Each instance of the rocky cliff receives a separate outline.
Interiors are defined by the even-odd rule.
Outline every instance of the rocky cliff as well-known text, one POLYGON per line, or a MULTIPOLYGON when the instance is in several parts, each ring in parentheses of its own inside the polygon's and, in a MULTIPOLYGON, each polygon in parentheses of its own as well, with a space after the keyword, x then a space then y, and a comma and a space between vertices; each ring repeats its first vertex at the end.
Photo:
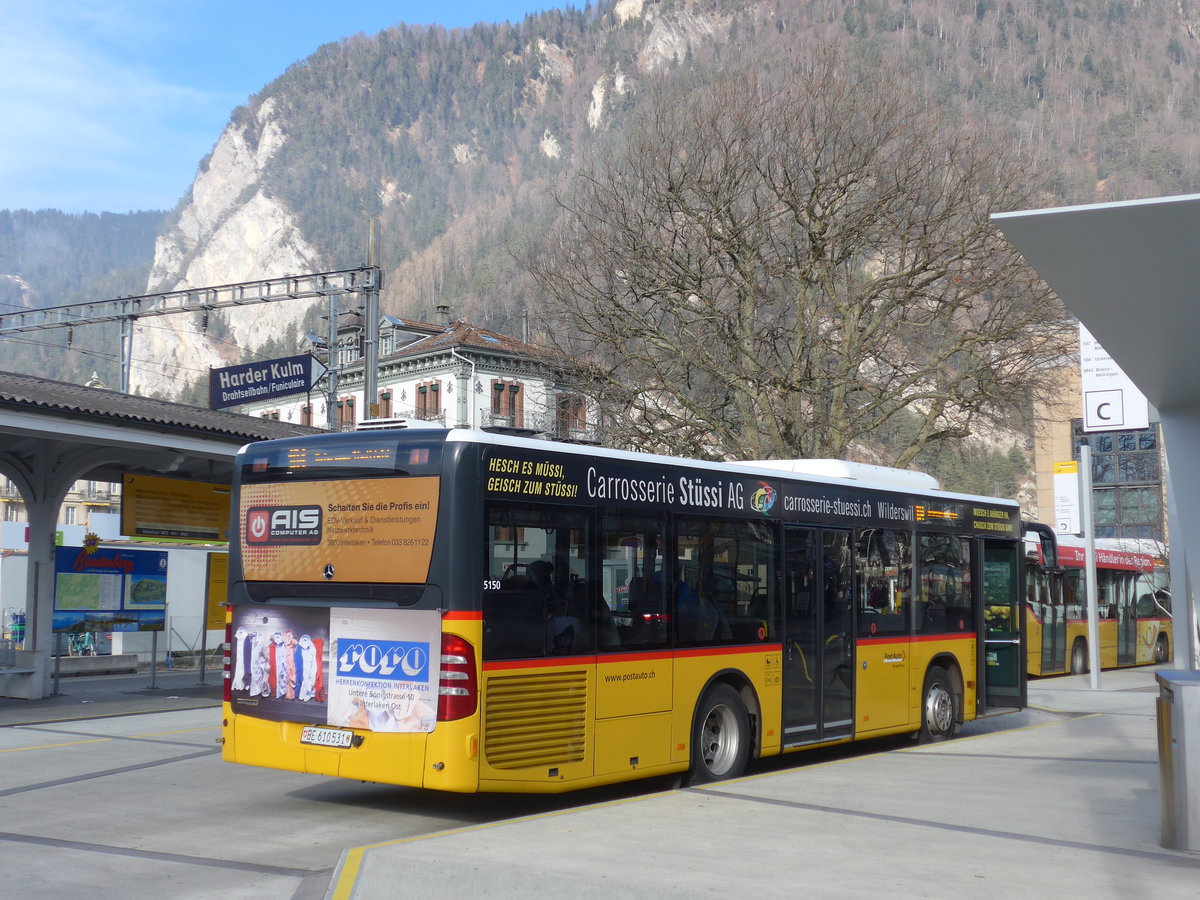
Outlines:
MULTIPOLYGON (((148 280, 147 293, 235 283, 321 270, 320 255, 306 240, 288 209, 263 189, 263 172, 286 139, 273 114, 274 104, 268 99, 259 106, 252 124, 231 123, 222 134, 174 222, 157 239, 153 266, 148 280)), ((210 367, 240 363, 243 349, 256 348, 294 328, 312 302, 290 301, 223 311, 225 337, 218 337, 190 317, 170 316, 157 318, 135 332, 131 388, 138 394, 169 397, 179 395, 184 379, 193 381, 210 367)))

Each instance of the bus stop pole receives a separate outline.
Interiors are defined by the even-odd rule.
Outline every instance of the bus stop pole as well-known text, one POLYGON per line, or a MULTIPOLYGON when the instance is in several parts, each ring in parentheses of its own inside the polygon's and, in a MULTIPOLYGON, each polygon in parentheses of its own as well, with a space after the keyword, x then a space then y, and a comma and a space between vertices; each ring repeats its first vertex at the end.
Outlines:
POLYGON ((157 658, 157 631, 151 631, 152 643, 150 658, 150 670, 151 680, 149 688, 153 690, 157 689, 156 680, 157 658))
POLYGON ((1172 543, 1168 558, 1171 610, 1173 625, 1173 660, 1175 669, 1192 669, 1200 667, 1197 643, 1197 617, 1192 593, 1184 543, 1179 537, 1183 533, 1179 518, 1179 510, 1172 479, 1169 456, 1164 454, 1163 462, 1166 486, 1167 506, 1167 529, 1172 543))
POLYGON ((1095 538, 1093 513, 1091 447, 1085 444, 1080 447, 1080 510, 1085 542, 1085 549, 1089 666, 1090 686, 1092 690, 1099 690, 1100 659, 1095 538))
POLYGON ((63 648, 61 632, 57 633, 51 632, 55 645, 53 684, 52 696, 60 696, 61 659, 63 648))

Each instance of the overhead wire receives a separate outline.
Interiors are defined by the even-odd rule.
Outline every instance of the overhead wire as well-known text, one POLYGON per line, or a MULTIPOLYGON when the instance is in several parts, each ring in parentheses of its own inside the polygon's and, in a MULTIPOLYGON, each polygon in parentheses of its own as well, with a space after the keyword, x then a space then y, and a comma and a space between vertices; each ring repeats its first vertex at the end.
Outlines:
MULTIPOLYGON (((0 340, 3 340, 56 350, 62 350, 118 363, 122 360, 120 355, 103 351, 91 350, 76 346, 69 346, 13 336, 0 336, 0 340)), ((203 374, 207 374, 209 370, 179 365, 175 365, 176 369, 203 374)), ((131 364, 137 363, 156 364, 157 360, 136 357, 130 360, 131 364)), ((141 366, 133 366, 141 372, 152 372, 156 370, 141 366)))
MULTIPOLYGON (((204 337, 208 340, 238 349, 244 355, 259 360, 266 360, 272 358, 244 348, 231 341, 213 336, 205 331, 193 329, 181 329, 141 322, 134 318, 135 327, 173 332, 179 335, 190 335, 204 337)), ((66 345, 34 340, 29 338, 19 338, 14 335, 0 335, 0 339, 35 346, 68 351, 121 363, 121 355, 77 347, 70 343, 66 345)), ((191 372, 199 374, 207 374, 210 370, 175 364, 171 366, 154 359, 133 357, 130 361, 132 367, 143 373, 165 375, 169 369, 191 372), (140 362, 147 365, 133 365, 140 362)), ((88 325, 99 325, 112 324, 111 322, 95 322, 88 325)), ((74 326, 65 323, 62 327, 70 329, 74 326)), ((5 302, 5 306, 13 306, 5 302)))

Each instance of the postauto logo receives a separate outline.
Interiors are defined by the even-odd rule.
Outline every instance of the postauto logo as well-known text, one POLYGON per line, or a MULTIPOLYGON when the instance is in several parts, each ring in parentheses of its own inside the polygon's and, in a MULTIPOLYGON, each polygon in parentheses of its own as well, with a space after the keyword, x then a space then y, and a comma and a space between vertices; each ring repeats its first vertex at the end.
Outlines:
POLYGON ((344 638, 339 640, 338 649, 337 672, 340 677, 356 677, 397 681, 429 681, 430 645, 426 642, 414 642, 350 639, 344 638))
POLYGON ((276 506, 251 508, 247 511, 244 530, 245 542, 249 545, 316 545, 321 543, 322 529, 322 509, 318 506, 276 506))

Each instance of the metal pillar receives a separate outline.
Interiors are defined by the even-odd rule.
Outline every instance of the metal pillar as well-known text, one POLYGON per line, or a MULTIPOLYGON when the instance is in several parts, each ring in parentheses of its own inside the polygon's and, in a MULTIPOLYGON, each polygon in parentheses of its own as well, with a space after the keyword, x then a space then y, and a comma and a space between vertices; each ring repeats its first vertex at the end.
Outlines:
MULTIPOLYGON (((365 291, 364 308, 364 418, 376 418, 378 413, 378 344, 379 322, 379 299, 380 277, 375 277, 373 289, 365 291)), ((369 223, 367 265, 371 268, 377 267, 377 223, 373 218, 369 223)))

